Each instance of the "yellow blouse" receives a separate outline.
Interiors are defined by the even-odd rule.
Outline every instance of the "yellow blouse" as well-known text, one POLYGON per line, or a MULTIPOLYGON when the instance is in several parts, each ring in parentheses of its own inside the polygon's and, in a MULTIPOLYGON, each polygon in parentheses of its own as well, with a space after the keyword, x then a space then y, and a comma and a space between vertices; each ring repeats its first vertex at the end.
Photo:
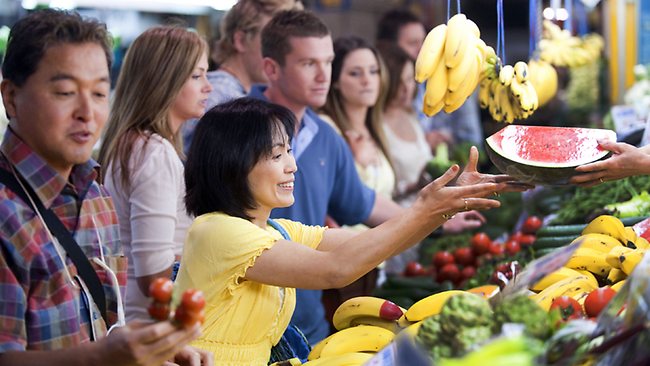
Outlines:
MULTIPOLYGON (((279 341, 289 322, 295 306, 295 289, 272 286, 245 280, 244 275, 263 251, 269 248, 283 236, 271 226, 263 229, 246 220, 219 213, 209 213, 196 218, 189 230, 175 287, 175 299, 187 288, 195 288, 203 291, 206 299, 205 316, 201 337, 191 344, 196 347, 213 352, 216 365, 267 365, 271 347, 279 341)), ((278 219, 279 223, 294 241, 316 249, 322 238, 325 227, 309 226, 288 220, 278 219)))

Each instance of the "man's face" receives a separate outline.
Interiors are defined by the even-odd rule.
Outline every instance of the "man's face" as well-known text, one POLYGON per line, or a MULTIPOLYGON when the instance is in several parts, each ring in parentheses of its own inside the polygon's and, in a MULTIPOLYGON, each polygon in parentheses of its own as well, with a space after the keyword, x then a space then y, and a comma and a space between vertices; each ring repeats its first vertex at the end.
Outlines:
POLYGON ((422 45, 424 41, 426 35, 425 30, 422 24, 413 22, 415 23, 409 23, 403 26, 399 31, 398 38, 397 42, 399 47, 401 48, 414 60, 416 59, 422 45))
POLYGON ((62 44, 48 48, 39 63, 35 72, 19 87, 5 79, 2 84, 2 92, 4 103, 11 120, 11 126, 28 145, 51 166, 61 174, 67 175, 74 165, 83 163, 90 159, 93 146, 99 137, 109 113, 108 99, 110 90, 109 72, 105 54, 100 45, 92 43, 62 44))
POLYGON ((290 37, 292 51, 285 56, 285 64, 280 69, 277 81, 277 87, 282 93, 286 101, 292 105, 287 107, 322 107, 325 103, 331 80, 331 66, 334 54, 331 36, 320 37, 290 37))

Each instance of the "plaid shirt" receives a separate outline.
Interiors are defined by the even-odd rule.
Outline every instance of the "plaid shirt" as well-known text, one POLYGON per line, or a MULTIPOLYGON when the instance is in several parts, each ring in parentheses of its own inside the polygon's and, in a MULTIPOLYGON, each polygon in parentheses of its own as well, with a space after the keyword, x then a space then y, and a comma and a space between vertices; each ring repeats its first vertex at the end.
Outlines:
MULTIPOLYGON (((69 257, 65 257, 65 267, 41 221, 33 210, 13 192, 0 183, 0 353, 10 350, 51 350, 65 348, 89 341, 91 333, 87 306, 83 300, 79 290, 72 285, 65 269, 74 277, 78 272, 69 257)), ((126 261, 121 252, 117 219, 110 196, 96 182, 98 164, 92 161, 74 167, 70 176, 70 181, 66 181, 12 131, 8 128, 0 149, 4 156, 0 156, 0 168, 11 171, 10 163, 33 189, 45 207, 53 210, 88 257, 101 257, 100 237, 105 263, 115 271, 123 297, 126 280, 126 261)), ((109 323, 116 322, 116 296, 109 276, 98 266, 91 262, 97 271, 106 295, 109 323)), ((105 329, 105 325, 100 318, 94 322, 105 329)))

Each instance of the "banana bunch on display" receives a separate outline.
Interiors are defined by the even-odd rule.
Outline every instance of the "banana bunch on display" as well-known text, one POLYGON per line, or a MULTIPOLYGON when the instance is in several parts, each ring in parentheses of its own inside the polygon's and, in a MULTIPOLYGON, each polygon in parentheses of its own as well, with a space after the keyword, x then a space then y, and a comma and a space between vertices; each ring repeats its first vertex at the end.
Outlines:
POLYGON ((610 285, 616 292, 623 285, 636 266, 643 258, 650 245, 646 239, 637 235, 631 227, 625 227, 619 218, 609 215, 601 215, 590 222, 583 230, 580 237, 576 238, 574 242, 580 241, 580 245, 564 266, 543 278, 529 289, 537 293, 531 296, 541 307, 548 310, 554 299, 563 296, 568 296, 573 298, 583 305, 587 295, 601 284, 610 285))
POLYGON ((395 333, 401 330, 400 323, 400 319, 404 317, 404 309, 392 302, 381 298, 368 296, 362 296, 349 299, 340 305, 334 313, 332 323, 338 331, 358 325, 369 325, 381 327, 391 331, 395 333))
POLYGON ((547 103, 556 95, 558 87, 558 77, 557 72, 551 64, 542 60, 535 60, 531 59, 528 63, 529 78, 529 82, 532 83, 537 93, 539 105, 541 107, 547 103))
POLYGON ((448 24, 441 24, 432 29, 426 37, 415 63, 415 80, 420 83, 427 81, 423 109, 425 114, 431 116, 443 110, 448 114, 459 108, 473 92, 477 86, 486 56, 488 47, 480 38, 480 31, 477 25, 463 14, 459 13, 449 19, 448 24))
POLYGON ((540 41, 538 47, 540 51, 540 58, 556 66, 565 67, 574 67, 583 65, 594 61, 599 58, 604 47, 604 42, 602 37, 597 34, 592 34, 588 35, 583 38, 572 36, 568 30, 564 30, 551 21, 545 20, 543 23, 544 32, 543 37, 540 41))
POLYGON ((495 121, 511 123, 516 119, 526 119, 538 108, 539 104, 537 92, 529 78, 529 73, 528 64, 522 61, 517 62, 514 66, 510 65, 501 65, 499 59, 495 56, 486 58, 486 65, 481 75, 481 79, 479 85, 479 101, 481 108, 489 110, 490 114, 495 121))

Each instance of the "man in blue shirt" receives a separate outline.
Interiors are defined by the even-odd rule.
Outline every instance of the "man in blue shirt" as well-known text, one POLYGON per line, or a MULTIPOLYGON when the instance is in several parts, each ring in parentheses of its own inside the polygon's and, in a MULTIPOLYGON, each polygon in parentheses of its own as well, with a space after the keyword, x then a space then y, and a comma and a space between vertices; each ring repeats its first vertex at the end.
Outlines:
MULTIPOLYGON (((374 226, 401 212, 401 208, 390 200, 377 195, 360 181, 354 165, 354 159, 344 140, 326 123, 319 118, 310 108, 323 106, 330 86, 331 65, 334 55, 332 39, 329 30, 316 16, 309 12, 293 10, 278 13, 267 25, 262 32, 262 53, 264 57, 263 68, 269 82, 268 87, 254 86, 249 95, 285 106, 294 113, 298 122, 292 148, 298 167, 294 189, 295 203, 288 208, 276 209, 271 213, 274 218, 287 218, 311 225, 324 225, 326 214, 330 215, 340 224, 353 225, 361 222, 374 226)), ((312 345, 329 335, 329 326, 324 317, 324 309, 321 303, 322 291, 310 290, 297 290, 297 305, 291 322, 302 330, 312 345)))

